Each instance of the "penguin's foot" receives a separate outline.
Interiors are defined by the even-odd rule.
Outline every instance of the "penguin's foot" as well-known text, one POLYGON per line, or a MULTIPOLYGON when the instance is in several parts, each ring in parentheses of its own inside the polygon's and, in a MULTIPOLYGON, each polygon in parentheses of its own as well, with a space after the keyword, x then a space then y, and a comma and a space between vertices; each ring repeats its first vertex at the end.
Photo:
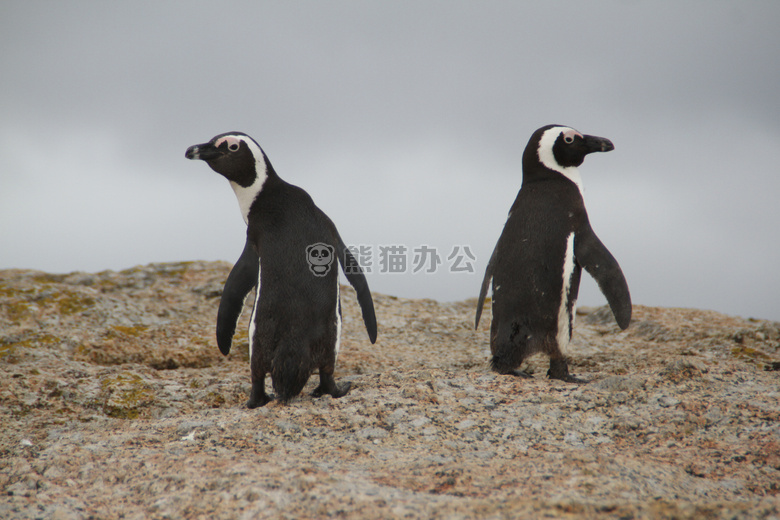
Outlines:
POLYGON ((515 370, 511 370, 504 373, 507 375, 511 375, 516 377, 528 379, 532 379, 533 377, 532 375, 525 371, 524 371, 516 369, 515 370))
POLYGON ((547 374, 550 379, 556 379, 571 383, 583 384, 588 382, 588 381, 574 376, 569 373, 567 360, 563 359, 551 359, 550 363, 550 367, 547 374))
POLYGON ((253 384, 252 389, 249 400, 246 403, 247 408, 252 409, 264 406, 265 405, 272 400, 272 397, 268 396, 265 391, 264 384, 264 379, 262 385, 257 385, 253 384))
POLYGON ((320 397, 326 394, 330 395, 334 398, 338 398, 342 397, 348 393, 351 387, 351 382, 344 383, 340 385, 336 383, 332 376, 333 375, 322 375, 320 378, 320 385, 311 393, 312 397, 320 397))
POLYGON ((246 407, 250 409, 250 410, 254 408, 259 408, 266 405, 274 400, 267 396, 266 395, 264 399, 251 399, 246 402, 246 407))
POLYGON ((490 368, 495 372, 502 375, 510 375, 522 378, 533 378, 532 374, 523 370, 516 368, 521 365, 522 361, 518 362, 517 360, 506 360, 500 356, 492 356, 490 363, 490 368))
POLYGON ((250 409, 261 407, 265 405, 269 402, 273 400, 272 398, 267 395, 260 399, 249 399, 246 403, 246 407, 250 409))
POLYGON ((552 379, 559 379, 563 381, 568 383, 581 384, 585 384, 589 383, 589 380, 583 379, 570 374, 563 378, 557 378, 549 377, 552 379))
POLYGON ((320 397, 326 394, 330 395, 334 398, 338 398, 342 397, 348 393, 351 387, 351 383, 349 382, 339 385, 334 384, 334 388, 328 391, 323 390, 321 385, 314 390, 311 395, 314 397, 320 397))

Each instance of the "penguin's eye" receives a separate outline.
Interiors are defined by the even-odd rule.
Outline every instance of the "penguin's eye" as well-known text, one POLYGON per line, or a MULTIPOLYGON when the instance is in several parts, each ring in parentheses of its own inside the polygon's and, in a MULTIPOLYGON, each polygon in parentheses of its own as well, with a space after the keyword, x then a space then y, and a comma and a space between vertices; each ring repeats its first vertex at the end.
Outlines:
POLYGON ((225 144, 227 145, 227 149, 231 152, 235 152, 239 150, 241 144, 241 140, 233 136, 226 136, 217 140, 214 144, 215 147, 219 148, 225 144))
POLYGON ((577 136, 582 137, 580 133, 573 129, 567 129, 562 132, 564 142, 567 144, 572 144, 577 136))

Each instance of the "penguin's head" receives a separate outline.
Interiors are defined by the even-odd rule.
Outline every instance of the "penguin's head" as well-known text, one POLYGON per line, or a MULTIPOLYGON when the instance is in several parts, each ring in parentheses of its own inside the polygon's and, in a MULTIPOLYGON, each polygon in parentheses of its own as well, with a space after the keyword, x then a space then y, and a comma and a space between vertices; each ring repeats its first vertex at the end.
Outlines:
POLYGON ((270 164, 263 151, 256 141, 246 134, 239 132, 228 132, 216 136, 206 143, 191 146, 187 149, 185 157, 194 160, 198 159, 206 162, 212 169, 226 178, 244 188, 251 186, 259 176, 265 177, 271 169, 270 164))
POLYGON ((560 125, 547 125, 535 131, 531 137, 525 150, 523 158, 524 166, 530 166, 534 163, 539 163, 549 169, 561 173, 568 168, 576 168, 582 164, 586 155, 595 152, 604 152, 613 150, 614 146, 611 141, 605 138, 583 134, 572 128, 560 125))

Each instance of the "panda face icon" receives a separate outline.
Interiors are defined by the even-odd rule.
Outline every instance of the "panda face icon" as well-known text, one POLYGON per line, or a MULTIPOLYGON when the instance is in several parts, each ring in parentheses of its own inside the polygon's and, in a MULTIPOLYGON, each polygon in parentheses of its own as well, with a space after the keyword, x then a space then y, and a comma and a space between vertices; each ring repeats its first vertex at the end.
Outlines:
POLYGON ((316 276, 322 277, 328 273, 335 258, 335 248, 329 245, 322 243, 316 243, 306 247, 306 258, 311 272, 316 276))

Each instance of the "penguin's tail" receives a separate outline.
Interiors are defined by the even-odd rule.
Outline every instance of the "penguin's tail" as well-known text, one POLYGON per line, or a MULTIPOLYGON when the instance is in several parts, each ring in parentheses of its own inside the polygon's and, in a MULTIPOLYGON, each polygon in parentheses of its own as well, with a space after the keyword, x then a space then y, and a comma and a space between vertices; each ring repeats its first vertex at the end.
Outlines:
POLYGON ((277 399, 283 402, 287 402, 300 394, 311 374, 311 366, 309 350, 308 346, 293 346, 282 343, 278 346, 272 362, 271 373, 272 383, 277 399))
POLYGON ((499 323, 494 333, 491 329, 491 369, 499 373, 508 373, 520 367, 524 360, 534 354, 543 350, 543 344, 532 333, 524 322, 518 320, 514 320, 508 323, 499 323))

